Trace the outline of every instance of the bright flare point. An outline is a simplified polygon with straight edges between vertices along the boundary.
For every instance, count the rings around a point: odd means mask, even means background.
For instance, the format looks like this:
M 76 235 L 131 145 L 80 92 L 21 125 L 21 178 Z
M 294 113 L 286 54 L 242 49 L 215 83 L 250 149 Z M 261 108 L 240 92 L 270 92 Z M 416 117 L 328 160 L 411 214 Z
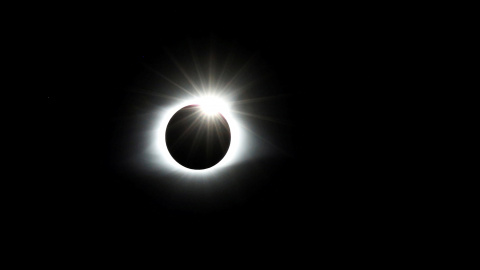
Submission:
M 215 115 L 215 114 L 224 112 L 227 108 L 227 104 L 223 101 L 219 99 L 215 98 L 205 98 L 201 100 L 200 99 L 199 105 L 203 112 L 208 115 Z

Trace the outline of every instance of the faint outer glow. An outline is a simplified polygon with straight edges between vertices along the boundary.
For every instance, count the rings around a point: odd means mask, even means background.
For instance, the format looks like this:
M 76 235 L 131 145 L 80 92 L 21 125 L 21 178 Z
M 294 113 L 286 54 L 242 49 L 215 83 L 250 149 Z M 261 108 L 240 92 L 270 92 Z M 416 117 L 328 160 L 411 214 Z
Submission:
M 180 173 L 190 177 L 201 176 L 207 176 L 216 173 L 240 160 L 240 156 L 242 155 L 240 145 L 242 145 L 245 137 L 238 121 L 231 112 L 228 101 L 215 96 L 209 96 L 203 97 L 183 100 L 166 109 L 160 114 L 159 125 L 154 135 L 155 149 L 155 155 L 159 157 L 158 164 L 162 170 L 166 170 L 173 173 Z M 195 170 L 184 167 L 175 161 L 167 149 L 165 137 L 166 128 L 170 120 L 177 111 L 188 105 L 199 105 L 207 113 L 215 113 L 220 112 L 225 118 L 229 125 L 231 133 L 231 142 L 228 151 L 223 159 L 218 163 L 212 167 L 202 170 Z

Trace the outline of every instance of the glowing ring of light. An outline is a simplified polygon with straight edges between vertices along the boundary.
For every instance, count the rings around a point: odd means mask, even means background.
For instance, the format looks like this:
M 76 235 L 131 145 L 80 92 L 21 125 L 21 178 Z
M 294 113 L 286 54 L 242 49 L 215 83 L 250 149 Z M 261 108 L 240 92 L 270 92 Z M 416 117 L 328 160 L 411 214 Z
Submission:
M 163 169 L 169 170 L 175 172 L 185 173 L 189 176 L 202 176 L 217 172 L 233 164 L 238 161 L 241 155 L 240 146 L 244 140 L 244 136 L 238 121 L 231 112 L 230 107 L 228 102 L 222 99 L 215 97 L 201 97 L 181 101 L 163 111 L 160 116 L 159 125 L 155 133 L 155 150 L 160 159 L 159 165 Z M 201 170 L 190 169 L 183 166 L 174 160 L 167 148 L 165 136 L 167 126 L 170 120 L 177 111 L 186 106 L 191 105 L 209 106 L 216 103 L 215 110 L 221 113 L 228 123 L 230 128 L 231 136 L 230 146 L 224 158 L 218 163 L 212 167 Z

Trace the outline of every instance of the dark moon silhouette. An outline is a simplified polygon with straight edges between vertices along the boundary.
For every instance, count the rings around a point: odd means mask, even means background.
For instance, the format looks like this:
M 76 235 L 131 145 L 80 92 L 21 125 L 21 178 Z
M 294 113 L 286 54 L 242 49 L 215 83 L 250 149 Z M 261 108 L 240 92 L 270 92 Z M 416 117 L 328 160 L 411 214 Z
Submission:
M 167 126 L 165 135 L 167 148 L 173 158 L 180 164 L 185 167 L 198 170 L 210 168 L 220 162 L 226 154 L 230 145 L 231 135 L 229 126 L 225 118 L 220 113 L 208 114 L 204 113 L 199 105 L 190 105 L 183 108 L 176 112 L 170 120 Z

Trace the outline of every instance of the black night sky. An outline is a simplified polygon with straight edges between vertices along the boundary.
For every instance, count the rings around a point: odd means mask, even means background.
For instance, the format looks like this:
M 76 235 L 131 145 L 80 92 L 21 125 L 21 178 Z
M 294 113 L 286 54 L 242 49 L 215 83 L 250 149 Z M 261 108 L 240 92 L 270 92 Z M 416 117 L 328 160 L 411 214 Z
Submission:
M 371 113 L 365 102 L 372 96 L 366 89 L 373 89 L 370 38 L 363 30 L 337 24 L 308 24 L 248 25 L 175 28 L 161 27 L 155 34 L 123 33 L 116 35 L 88 32 L 45 37 L 47 50 L 38 50 L 36 64 L 42 69 L 44 87 L 42 142 L 42 177 L 35 183 L 30 210 L 32 220 L 37 220 L 41 229 L 54 234 L 96 235 L 101 234 L 111 235 L 160 234 L 167 238 L 183 233 L 234 236 L 275 234 L 282 239 L 301 235 L 310 237 L 319 230 L 331 237 L 345 230 L 358 229 L 371 215 L 373 202 L 370 195 L 376 183 L 368 172 L 370 155 L 366 138 L 372 139 L 366 114 Z M 172 55 L 188 74 L 195 74 L 192 50 L 205 74 L 203 64 L 211 53 L 215 53 L 217 73 L 224 67 L 222 62 L 230 56 L 226 71 L 228 76 L 244 68 L 238 82 L 244 87 L 237 99 L 257 101 L 238 105 L 238 110 L 247 113 L 242 116 L 249 129 L 259 136 L 247 148 L 254 153 L 253 158 L 236 163 L 225 173 L 218 175 L 213 183 L 181 182 L 176 175 L 165 175 L 144 163 L 148 162 L 143 154 L 151 142 L 145 132 L 154 127 L 158 108 L 176 101 L 168 97 L 179 91 L 171 81 L 187 86 L 183 74 L 172 60 Z

